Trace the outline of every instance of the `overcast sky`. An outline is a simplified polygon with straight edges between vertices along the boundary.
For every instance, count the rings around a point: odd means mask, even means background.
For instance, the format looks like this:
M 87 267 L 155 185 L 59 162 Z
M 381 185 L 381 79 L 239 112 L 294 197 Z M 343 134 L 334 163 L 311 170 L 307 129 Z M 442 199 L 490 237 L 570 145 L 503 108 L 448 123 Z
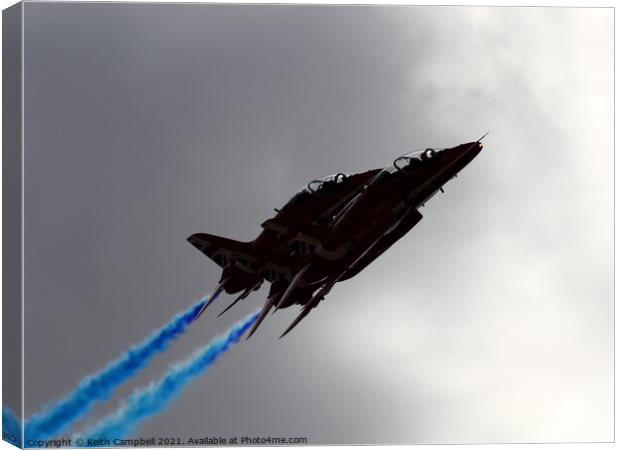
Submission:
M 142 436 L 306 436 L 310 444 L 577 441 L 613 440 L 613 9 L 326 6 L 162 5 L 27 3 L 25 7 L 25 414 L 31 414 L 93 372 L 217 285 L 218 267 L 185 241 L 190 233 L 207 232 L 247 241 L 258 235 L 260 224 L 310 179 L 341 171 L 352 172 L 389 165 L 398 155 L 417 148 L 454 146 L 491 132 L 480 155 L 421 210 L 425 219 L 387 253 L 354 279 L 337 285 L 320 307 L 283 340 L 276 339 L 298 313 L 292 308 L 269 317 L 250 341 L 241 343 L 168 410 L 139 429 Z M 95 418 L 117 407 L 133 388 L 160 376 L 171 362 L 179 360 L 264 302 L 265 287 L 238 308 L 217 319 L 215 314 L 233 299 L 227 295 L 177 344 L 109 403 L 96 409 Z

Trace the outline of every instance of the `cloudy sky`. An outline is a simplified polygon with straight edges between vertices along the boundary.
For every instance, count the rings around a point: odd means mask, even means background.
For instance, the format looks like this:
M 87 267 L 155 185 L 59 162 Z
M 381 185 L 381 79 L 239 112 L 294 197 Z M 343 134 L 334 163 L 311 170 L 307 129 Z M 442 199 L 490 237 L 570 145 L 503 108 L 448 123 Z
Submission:
M 419 147 L 447 147 L 473 140 L 490 130 L 483 153 L 421 211 L 425 218 L 414 230 L 359 276 L 335 287 L 325 302 L 284 340 L 276 339 L 298 312 L 290 309 L 269 317 L 250 341 L 241 343 L 168 410 L 141 428 L 142 436 L 306 436 L 310 444 L 602 441 L 613 440 L 613 11 L 609 9 L 330 6 L 162 5 L 28 3 L 25 7 L 25 359 L 25 412 L 27 416 L 64 392 L 217 285 L 217 267 L 184 240 L 200 231 L 251 241 L 259 232 L 259 225 L 308 180 L 339 171 L 360 171 L 387 165 L 398 155 Z M 263 303 L 265 287 L 236 310 L 218 319 L 214 313 L 230 301 L 226 296 L 184 338 L 109 403 L 96 409 L 95 418 L 117 407 L 133 388 L 160 376 L 166 368 Z

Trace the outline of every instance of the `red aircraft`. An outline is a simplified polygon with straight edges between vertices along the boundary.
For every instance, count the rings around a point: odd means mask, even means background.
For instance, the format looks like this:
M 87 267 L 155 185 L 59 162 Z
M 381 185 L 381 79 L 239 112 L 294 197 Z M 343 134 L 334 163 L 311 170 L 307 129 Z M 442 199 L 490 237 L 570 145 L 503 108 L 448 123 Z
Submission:
M 413 228 L 422 218 L 419 208 L 439 191 L 443 192 L 443 186 L 479 154 L 483 147 L 481 141 L 486 135 L 476 141 L 445 149 L 426 149 L 412 152 L 398 158 L 388 167 L 350 175 L 342 173 L 311 181 L 271 218 L 262 224 L 263 232 L 252 242 L 241 242 L 204 233 L 193 234 L 187 240 L 221 267 L 223 271 L 218 287 L 194 320 L 224 291 L 230 294 L 241 293 L 220 315 L 258 289 L 265 280 L 271 283 L 267 300 L 248 337 L 252 336 L 269 311 L 288 307 L 295 304 L 303 305 L 302 311 L 280 337 L 291 331 L 330 291 L 336 283 L 355 276 Z

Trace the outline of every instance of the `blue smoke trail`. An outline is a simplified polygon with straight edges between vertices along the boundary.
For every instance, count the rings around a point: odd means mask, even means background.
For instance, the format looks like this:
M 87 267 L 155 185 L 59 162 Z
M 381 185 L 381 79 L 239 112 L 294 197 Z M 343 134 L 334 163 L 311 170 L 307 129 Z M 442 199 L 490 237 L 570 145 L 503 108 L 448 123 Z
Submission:
M 3 440 L 7 442 L 18 447 L 21 447 L 21 439 L 22 435 L 21 424 L 21 420 L 7 407 L 3 405 L 2 412 L 2 436 Z
M 89 412 L 95 402 L 109 399 L 115 389 L 145 368 L 156 355 L 166 350 L 173 341 L 185 332 L 197 313 L 205 303 L 207 299 L 203 298 L 187 311 L 176 316 L 166 325 L 155 332 L 141 343 L 132 347 L 120 357 L 106 366 L 103 370 L 96 374 L 83 379 L 73 392 L 41 412 L 34 414 L 26 421 L 25 428 L 27 439 L 47 439 L 61 433 L 66 430 L 77 420 Z
M 104 440 L 124 439 L 133 433 L 140 423 L 148 418 L 164 411 L 182 392 L 187 385 L 211 367 L 221 355 L 225 353 L 231 346 L 238 342 L 241 337 L 254 323 L 258 319 L 259 312 L 257 311 L 235 325 L 224 335 L 215 338 L 205 347 L 199 350 L 192 356 L 180 364 L 173 366 L 165 376 L 144 389 L 133 393 L 126 404 L 115 413 L 103 419 L 91 429 L 81 434 L 86 446 L 94 446 L 103 445 Z

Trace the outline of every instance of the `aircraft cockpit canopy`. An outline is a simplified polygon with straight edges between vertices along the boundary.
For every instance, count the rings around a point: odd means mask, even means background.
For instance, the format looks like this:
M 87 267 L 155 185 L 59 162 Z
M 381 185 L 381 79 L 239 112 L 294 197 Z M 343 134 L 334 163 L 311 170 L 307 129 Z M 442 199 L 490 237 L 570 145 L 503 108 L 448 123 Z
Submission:
M 339 174 L 329 175 L 309 182 L 304 189 L 312 193 L 315 193 L 325 189 L 329 189 L 329 188 L 341 183 L 347 179 L 347 175 L 343 173 L 337 173 Z
M 424 163 L 424 162 L 433 160 L 442 149 L 427 148 L 426 149 L 416 150 L 394 159 L 393 165 L 385 169 L 392 173 L 396 171 L 407 171 L 415 169 Z
M 443 149 L 435 148 L 427 148 L 410 152 L 395 159 L 392 164 L 383 169 L 375 178 L 374 183 L 382 183 L 392 178 L 390 175 L 400 172 L 401 173 L 411 172 L 421 167 L 426 163 L 435 159 L 437 156 Z
M 289 204 L 299 203 L 310 196 L 317 194 L 319 195 L 328 193 L 346 180 L 348 175 L 344 173 L 338 173 L 336 174 L 330 175 L 317 179 L 311 181 L 294 196 L 289 202 Z

